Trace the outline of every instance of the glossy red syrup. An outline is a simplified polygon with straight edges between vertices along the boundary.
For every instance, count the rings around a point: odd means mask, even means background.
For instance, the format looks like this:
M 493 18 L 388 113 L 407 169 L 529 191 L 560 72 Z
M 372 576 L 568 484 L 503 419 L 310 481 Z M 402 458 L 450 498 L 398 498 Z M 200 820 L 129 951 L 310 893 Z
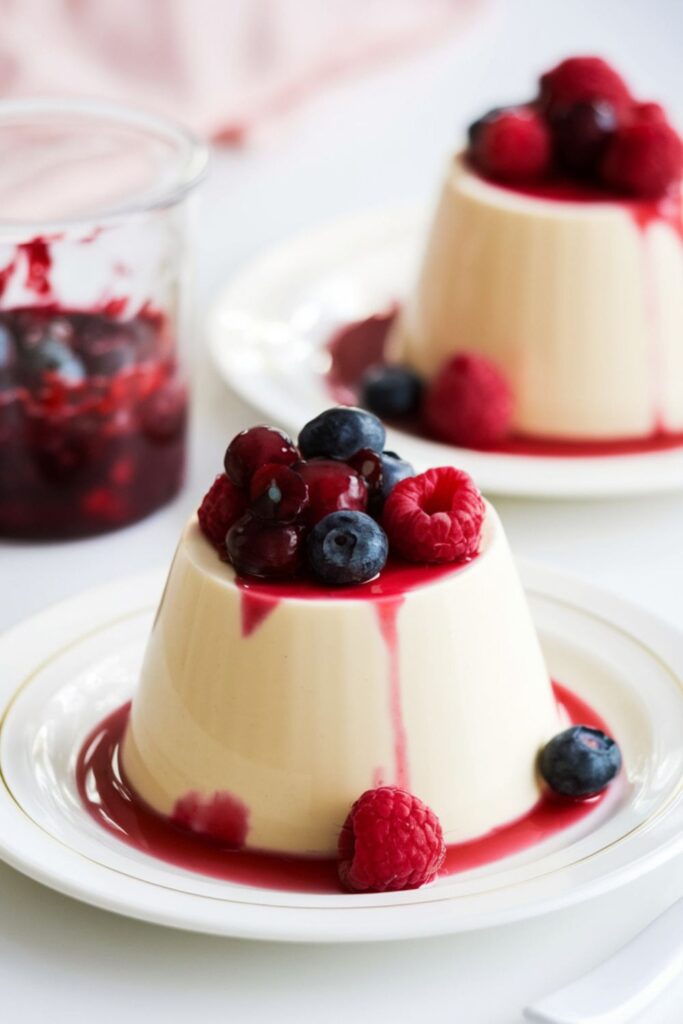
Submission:
M 212 841 L 219 841 L 225 848 L 238 850 L 244 847 L 248 832 L 249 811 L 245 804 L 228 792 L 217 792 L 206 798 L 196 792 L 189 792 L 176 802 L 170 819 L 174 824 Z
M 396 307 L 387 312 L 343 327 L 333 336 L 328 345 L 331 361 L 327 376 L 328 389 L 333 399 L 342 404 L 358 405 L 360 381 L 365 370 L 384 361 L 387 337 L 397 313 Z M 674 449 L 683 446 L 683 432 L 673 433 L 658 429 L 646 438 L 627 438 L 607 441 L 563 440 L 533 436 L 515 435 L 494 445 L 482 445 L 476 450 L 511 455 L 545 457 L 592 457 L 641 454 Z M 417 419 L 396 421 L 395 426 L 406 433 L 424 437 L 428 436 Z M 657 357 L 653 346 L 653 363 Z
M 243 849 L 235 850 L 233 833 L 228 843 L 192 834 L 178 824 L 157 814 L 137 798 L 123 776 L 120 763 L 120 748 L 129 716 L 130 704 L 126 704 L 101 722 L 87 738 L 77 759 L 76 776 L 79 793 L 86 810 L 99 825 L 125 843 L 152 856 L 187 870 L 231 882 L 281 890 L 314 893 L 333 893 L 339 891 L 335 859 L 286 856 Z M 575 801 L 544 795 L 528 814 L 477 839 L 448 846 L 446 859 L 441 875 L 451 875 L 495 862 L 546 840 L 587 817 L 603 799 L 603 795 L 584 801 Z M 583 701 L 562 685 L 555 683 L 554 688 L 558 703 L 572 723 L 583 724 L 608 731 L 602 718 Z M 228 795 L 227 805 L 232 807 L 235 798 Z
M 87 310 L 64 309 L 52 292 L 50 239 L 38 238 L 18 246 L 13 259 L 0 273 L 0 298 L 15 274 L 35 296 L 35 304 L 0 310 L 0 330 L 10 341 L 11 359 L 0 369 L 0 535 L 29 539 L 55 539 L 80 537 L 118 528 L 143 517 L 170 500 L 178 492 L 184 476 L 187 391 L 179 371 L 165 315 L 146 306 L 124 320 L 127 298 L 109 298 Z M 63 375 L 50 369 L 36 370 L 35 356 L 56 343 L 69 351 L 81 368 L 80 375 Z

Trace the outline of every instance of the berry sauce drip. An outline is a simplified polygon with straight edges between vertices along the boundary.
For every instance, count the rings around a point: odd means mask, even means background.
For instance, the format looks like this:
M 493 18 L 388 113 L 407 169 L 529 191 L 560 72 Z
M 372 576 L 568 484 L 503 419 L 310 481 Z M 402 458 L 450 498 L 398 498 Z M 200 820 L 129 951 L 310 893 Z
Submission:
M 331 364 L 327 376 L 328 391 L 334 400 L 346 404 L 358 403 L 362 376 L 368 368 L 382 362 L 385 357 L 388 334 L 397 314 L 397 306 L 387 312 L 344 326 L 328 342 Z M 609 441 L 564 440 L 515 434 L 503 440 L 485 445 L 477 446 L 478 450 L 512 455 L 546 457 L 590 457 L 628 455 L 669 450 L 683 446 L 683 432 L 669 432 L 661 428 L 661 417 L 657 416 L 655 429 L 650 436 L 642 438 L 628 438 Z M 427 436 L 416 416 L 396 421 L 397 428 L 417 436 Z M 651 222 L 645 209 L 658 204 L 632 203 L 639 208 L 639 223 L 643 228 Z M 655 362 L 655 346 L 653 342 L 652 358 Z M 659 202 L 666 205 L 666 199 Z
M 410 790 L 410 783 L 406 732 L 403 719 L 397 621 L 399 611 L 404 599 L 400 596 L 378 601 L 375 606 L 381 633 L 386 646 L 389 660 L 389 711 L 394 737 L 395 785 L 404 790 Z
M 394 739 L 394 783 L 401 788 L 410 789 L 407 741 L 402 712 L 397 620 L 405 593 L 466 568 L 468 561 L 437 566 L 413 565 L 391 558 L 377 578 L 363 585 L 330 588 L 310 580 L 282 581 L 265 581 L 238 577 L 236 581 L 242 592 L 241 607 L 242 632 L 246 638 L 257 630 L 283 599 L 348 600 L 365 600 L 373 603 L 377 617 L 379 630 L 386 647 L 388 659 L 388 677 L 389 711 Z
M 129 718 L 129 702 L 111 714 L 92 731 L 82 746 L 76 765 L 76 778 L 80 797 L 86 810 L 97 824 L 126 844 L 151 856 L 189 871 L 234 883 L 287 891 L 314 893 L 339 893 L 336 859 L 292 856 L 242 849 L 193 834 L 153 811 L 139 800 L 127 784 L 121 771 L 120 748 Z M 487 865 L 541 843 L 589 816 L 603 799 L 603 794 L 587 800 L 563 799 L 544 793 L 534 808 L 524 816 L 476 839 L 449 845 L 441 876 L 451 875 Z M 609 731 L 599 715 L 567 688 L 555 682 L 554 691 L 559 705 L 571 722 Z M 233 796 L 225 802 L 231 809 L 237 805 Z
M 37 238 L 18 247 L 14 258 L 0 273 L 0 298 L 12 277 L 22 274 L 23 286 L 36 296 L 36 304 L 0 310 L 0 535 L 30 539 L 58 539 L 90 535 L 114 529 L 140 519 L 171 499 L 179 491 L 184 475 L 187 392 L 177 366 L 174 343 L 165 315 L 147 306 L 125 320 L 126 298 L 109 299 L 96 308 L 77 310 L 62 308 L 53 294 L 50 280 L 51 256 L 48 240 Z

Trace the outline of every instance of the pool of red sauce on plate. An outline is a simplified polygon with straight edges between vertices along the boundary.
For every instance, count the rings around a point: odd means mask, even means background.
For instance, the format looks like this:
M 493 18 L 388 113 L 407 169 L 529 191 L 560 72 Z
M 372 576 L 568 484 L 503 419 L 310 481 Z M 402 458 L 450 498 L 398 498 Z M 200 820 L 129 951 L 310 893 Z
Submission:
M 183 869 L 230 882 L 280 890 L 313 893 L 339 892 L 335 859 L 329 858 L 293 856 L 242 849 L 235 850 L 217 841 L 199 837 L 153 811 L 136 797 L 121 771 L 120 750 L 131 707 L 128 702 L 111 714 L 92 731 L 80 751 L 76 771 L 79 794 L 88 813 L 103 828 L 133 848 Z M 565 800 L 544 794 L 529 813 L 477 839 L 449 845 L 441 875 L 449 875 L 483 866 L 519 852 L 551 837 L 587 817 L 601 801 L 602 795 L 586 801 Z M 553 683 L 557 701 L 571 721 L 606 730 L 605 722 L 582 700 L 559 683 Z
M 643 275 L 646 291 L 646 314 L 650 322 L 651 338 L 651 365 L 653 380 L 654 430 L 649 437 L 602 440 L 569 439 L 562 441 L 550 438 L 515 435 L 494 445 L 483 446 L 478 450 L 513 455 L 557 457 L 613 456 L 664 451 L 683 446 L 683 432 L 670 432 L 665 429 L 661 412 L 661 395 L 662 387 L 658 340 L 659 329 L 656 298 L 652 295 L 650 257 L 646 241 L 648 229 L 655 224 L 663 222 L 676 232 L 683 244 L 683 211 L 680 191 L 656 200 L 616 199 L 608 193 L 570 180 L 552 180 L 546 183 L 525 187 L 494 184 L 500 188 L 533 198 L 589 205 L 604 203 L 618 206 L 628 213 L 642 236 Z M 345 404 L 357 404 L 360 379 L 367 367 L 384 362 L 387 335 L 399 309 L 395 306 L 388 311 L 347 325 L 338 330 L 328 343 L 331 363 L 327 376 L 328 389 L 335 400 Z M 426 436 L 417 420 L 396 422 L 397 428 L 419 436 Z

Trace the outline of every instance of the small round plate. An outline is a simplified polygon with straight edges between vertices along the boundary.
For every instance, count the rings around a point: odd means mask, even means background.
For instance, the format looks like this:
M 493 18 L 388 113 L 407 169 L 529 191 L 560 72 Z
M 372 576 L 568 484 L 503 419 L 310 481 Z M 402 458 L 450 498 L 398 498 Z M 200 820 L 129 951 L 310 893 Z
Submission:
M 603 802 L 577 825 L 522 853 L 478 869 L 443 878 L 419 891 L 373 895 L 323 895 L 278 891 L 216 880 L 164 863 L 124 844 L 94 823 L 81 804 L 75 784 L 75 762 L 80 747 L 94 725 L 131 696 L 164 575 L 157 572 L 116 583 L 55 606 L 9 631 L 0 640 L 0 857 L 24 873 L 64 893 L 111 911 L 166 925 L 214 934 L 287 941 L 360 941 L 455 933 L 527 918 L 583 900 L 637 878 L 683 848 L 683 637 L 678 632 L 616 598 L 542 566 L 524 565 L 523 577 L 550 671 L 604 716 L 621 744 L 626 768 Z
M 222 291 L 209 317 L 209 347 L 215 366 L 227 383 L 266 417 L 296 433 L 305 422 L 332 403 L 325 379 L 330 362 L 326 344 L 339 326 L 388 309 L 405 297 L 415 276 L 426 223 L 424 210 L 405 209 L 379 212 L 323 227 L 274 249 L 250 265 Z M 582 457 L 554 457 L 486 453 L 450 446 L 392 429 L 386 445 L 421 468 L 452 463 L 468 471 L 486 493 L 539 498 L 597 498 L 683 490 L 683 448 L 648 453 Z

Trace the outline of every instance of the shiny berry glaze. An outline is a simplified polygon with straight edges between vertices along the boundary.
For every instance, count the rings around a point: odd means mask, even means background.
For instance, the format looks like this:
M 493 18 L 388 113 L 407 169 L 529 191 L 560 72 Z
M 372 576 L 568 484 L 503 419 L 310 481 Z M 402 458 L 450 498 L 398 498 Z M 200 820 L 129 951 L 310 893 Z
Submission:
M 120 747 L 129 717 L 130 703 L 110 715 L 92 731 L 81 748 L 76 767 L 76 779 L 81 800 L 93 820 L 108 832 L 137 850 L 186 870 L 234 883 L 295 892 L 322 893 L 339 893 L 336 859 L 287 856 L 244 849 L 235 850 L 217 841 L 194 835 L 151 810 L 135 796 L 121 772 Z M 477 839 L 449 845 L 441 876 L 451 875 L 487 865 L 538 844 L 586 818 L 602 800 L 603 795 L 584 801 L 565 800 L 545 794 L 529 813 Z M 603 721 L 588 705 L 557 682 L 554 687 L 557 700 L 571 722 L 585 724 L 609 732 Z
M 14 335 L 18 355 L 14 369 L 0 377 L 0 534 L 21 538 L 52 539 L 84 536 L 114 529 L 143 517 L 172 498 L 181 486 L 184 469 L 187 392 L 177 370 L 173 345 L 163 315 L 143 309 L 135 318 L 116 320 L 106 312 L 63 311 L 51 304 L 39 307 L 7 310 L 0 313 L 0 323 Z M 70 372 L 32 370 L 35 350 L 56 331 L 63 340 L 58 345 L 85 368 L 79 380 Z M 32 261 L 33 287 L 39 292 L 41 262 Z
M 399 309 L 394 305 L 389 311 L 342 327 L 327 344 L 332 361 L 327 377 L 328 390 L 336 402 L 357 405 L 362 377 L 367 368 L 383 361 L 389 331 Z M 478 450 L 512 455 L 546 457 L 588 457 L 626 455 L 668 450 L 683 446 L 683 433 L 658 430 L 647 437 L 610 440 L 562 440 L 516 434 L 494 444 L 481 446 Z M 680 205 L 669 199 L 650 203 L 641 202 L 628 204 L 640 229 L 645 230 L 652 221 L 665 219 L 680 230 Z M 572 182 L 561 185 L 556 183 L 527 193 L 547 198 L 582 201 L 605 201 L 604 194 L 583 195 L 578 199 L 577 192 L 588 193 Z M 397 428 L 416 436 L 427 436 L 417 416 L 396 421 Z

